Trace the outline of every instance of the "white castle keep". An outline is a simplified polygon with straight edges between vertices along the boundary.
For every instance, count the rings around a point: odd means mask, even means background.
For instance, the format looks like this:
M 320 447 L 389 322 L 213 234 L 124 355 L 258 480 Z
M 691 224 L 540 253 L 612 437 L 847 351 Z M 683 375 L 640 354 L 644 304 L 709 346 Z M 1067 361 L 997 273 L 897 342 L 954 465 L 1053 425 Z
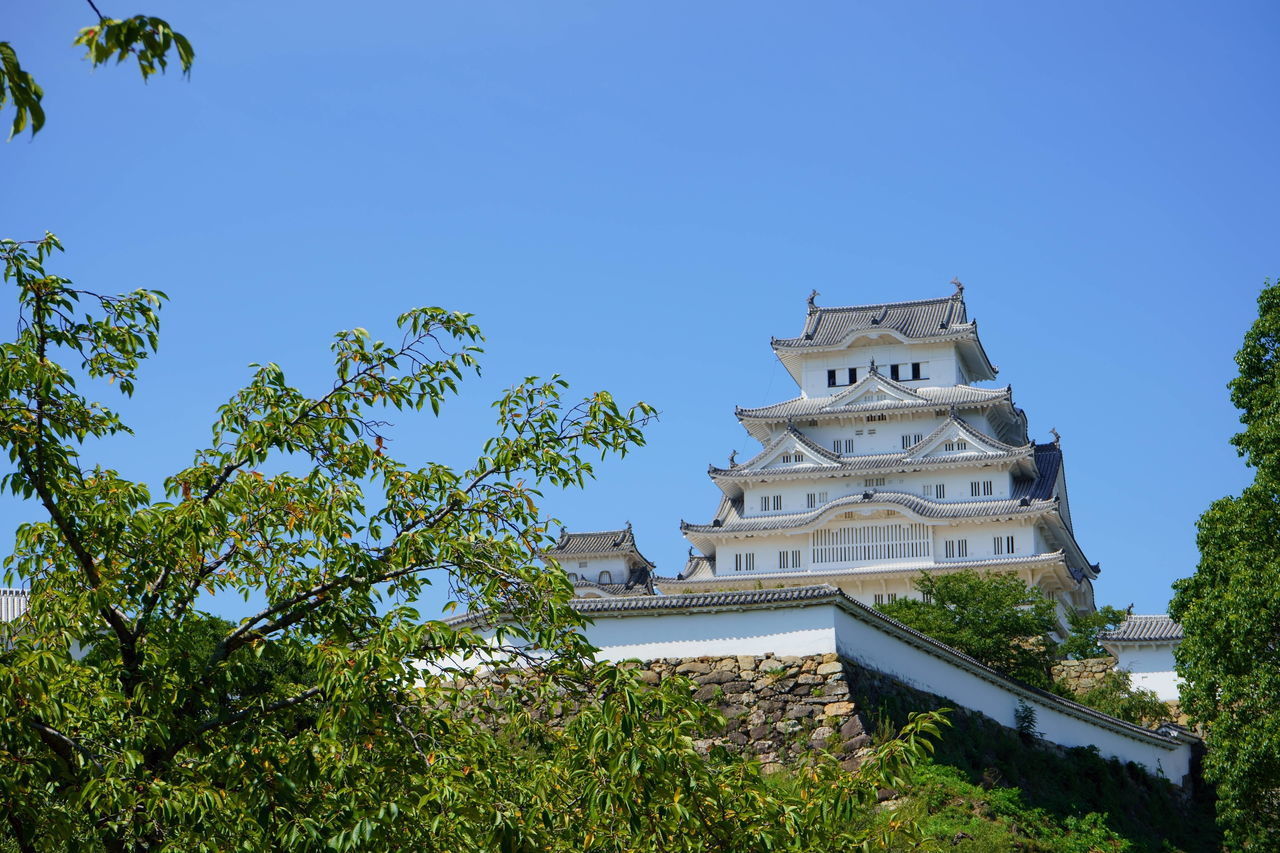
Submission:
M 724 495 L 710 523 L 682 523 L 681 530 L 692 546 L 685 570 L 676 578 L 652 577 L 660 594 L 675 594 L 828 584 L 871 606 L 918 593 L 911 582 L 922 572 L 952 572 L 965 569 L 1013 573 L 1044 591 L 1065 612 L 1094 610 L 1093 582 L 1100 568 L 1088 562 L 1073 532 L 1060 441 L 1040 445 L 1028 439 L 1026 414 L 1014 404 L 1011 387 L 981 387 L 997 374 L 967 313 L 962 284 L 954 282 L 956 292 L 943 298 L 845 307 L 818 307 L 812 294 L 800 336 L 772 340 L 772 348 L 799 388 L 798 397 L 760 408 L 736 410 L 737 419 L 763 449 L 743 462 L 731 454 L 727 467 L 710 466 L 709 476 Z M 646 594 L 653 586 L 631 569 L 645 565 L 629 529 L 592 534 L 567 534 L 549 554 L 574 575 L 583 597 Z

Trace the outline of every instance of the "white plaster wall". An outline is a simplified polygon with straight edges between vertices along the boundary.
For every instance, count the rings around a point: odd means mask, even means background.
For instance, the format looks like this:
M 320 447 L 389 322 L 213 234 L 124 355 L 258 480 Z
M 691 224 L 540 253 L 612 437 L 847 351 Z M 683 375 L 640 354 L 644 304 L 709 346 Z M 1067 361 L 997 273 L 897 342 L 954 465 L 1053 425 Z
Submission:
M 1029 522 L 999 522 L 982 524 L 935 524 L 932 531 L 931 556 L 924 558 L 917 557 L 859 562 L 813 564 L 811 558 L 811 538 L 809 532 L 793 534 L 776 533 L 723 541 L 716 550 L 718 573 L 727 575 L 750 574 L 746 571 L 735 572 L 733 554 L 755 553 L 755 573 L 770 573 L 779 571 L 779 551 L 801 550 L 801 570 L 829 571 L 862 566 L 907 564 L 931 561 L 944 564 L 953 561 L 945 557 L 945 540 L 968 540 L 968 556 L 954 561 L 1009 556 L 1009 554 L 995 554 L 994 539 L 998 536 L 1003 541 L 1009 534 L 1015 537 L 1013 556 L 1025 556 L 1044 552 L 1036 549 L 1033 532 Z M 868 524 L 900 522 L 906 524 L 915 523 L 911 517 L 899 516 L 895 518 L 870 518 L 863 520 Z M 833 528 L 859 523 L 860 519 L 845 519 L 838 516 L 823 526 Z
M 1180 680 L 1175 671 L 1174 650 L 1176 643 L 1133 646 L 1129 644 L 1117 645 L 1117 669 L 1126 670 L 1132 674 L 1132 684 L 1137 687 L 1153 690 L 1162 701 L 1178 701 Z
M 818 607 L 709 613 L 661 614 L 621 617 L 597 616 L 585 633 L 589 641 L 600 650 L 598 657 L 610 661 L 680 657 L 747 655 L 813 655 L 834 652 L 836 647 L 831 607 Z
M 622 617 L 598 615 L 585 634 L 604 659 L 613 660 L 746 654 L 805 655 L 839 652 L 845 658 L 983 714 L 1013 728 L 1020 698 L 1036 710 L 1038 729 L 1046 740 L 1068 747 L 1097 747 L 1102 755 L 1135 762 L 1180 784 L 1190 768 L 1190 748 L 1184 745 L 1167 747 L 1120 733 L 1084 717 L 1073 716 L 1050 701 L 1022 695 L 1010 687 L 967 670 L 904 641 L 831 605 L 703 613 L 659 612 Z
M 627 579 L 629 571 L 624 558 L 617 557 L 578 559 L 571 555 L 560 562 L 561 567 L 565 572 L 576 575 L 581 579 L 593 582 L 601 582 L 600 575 L 602 571 L 610 571 L 610 579 L 603 581 L 609 583 L 624 583 Z M 587 563 L 586 567 L 579 566 L 583 562 Z
M 902 344 L 887 338 L 885 343 L 859 343 L 842 352 L 814 354 L 806 359 L 801 371 L 801 390 L 806 396 L 815 397 L 828 396 L 832 390 L 827 385 L 827 370 L 854 367 L 858 368 L 859 380 L 865 375 L 872 359 L 885 376 L 889 376 L 889 365 L 896 363 L 929 362 L 925 372 L 927 379 L 903 382 L 908 386 L 927 385 L 954 385 L 960 373 L 956 358 L 954 344 Z
M 807 494 L 826 492 L 829 501 L 852 495 L 860 495 L 869 488 L 924 496 L 924 486 L 944 484 L 947 501 L 985 500 L 1006 499 L 1011 496 L 1012 478 L 1008 470 L 975 468 L 947 469 L 899 474 L 868 475 L 862 472 L 847 473 L 765 483 L 753 482 L 743 484 L 743 515 L 750 518 L 763 517 L 809 511 Z M 975 498 L 971 495 L 971 482 L 992 480 L 993 493 Z M 760 498 L 776 496 L 782 496 L 781 510 L 772 510 L 772 500 L 767 511 L 761 509 Z M 882 477 L 886 480 L 883 485 L 867 486 L 867 480 Z

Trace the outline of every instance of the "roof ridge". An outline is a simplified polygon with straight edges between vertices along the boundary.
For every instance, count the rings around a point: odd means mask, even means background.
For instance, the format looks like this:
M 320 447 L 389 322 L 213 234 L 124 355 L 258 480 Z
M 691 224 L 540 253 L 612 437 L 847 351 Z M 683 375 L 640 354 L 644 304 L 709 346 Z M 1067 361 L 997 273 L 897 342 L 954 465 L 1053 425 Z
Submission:
M 877 308 L 912 307 L 925 304 L 941 303 L 957 299 L 955 294 L 950 294 L 945 296 L 919 299 L 888 302 L 872 303 L 861 305 L 835 306 L 815 306 L 815 312 L 844 311 L 870 311 Z

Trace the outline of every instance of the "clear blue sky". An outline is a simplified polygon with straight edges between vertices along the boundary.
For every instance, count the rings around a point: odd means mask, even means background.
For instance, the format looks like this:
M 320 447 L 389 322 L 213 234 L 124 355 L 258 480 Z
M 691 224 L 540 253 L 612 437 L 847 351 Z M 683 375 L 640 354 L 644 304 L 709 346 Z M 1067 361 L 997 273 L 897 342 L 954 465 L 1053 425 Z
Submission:
M 199 56 L 190 82 L 173 73 L 144 86 L 132 67 L 89 70 L 69 41 L 93 16 L 78 0 L 58 0 L 13 9 L 2 32 L 44 86 L 49 120 L 42 134 L 0 147 L 0 235 L 28 238 L 52 229 L 68 244 L 57 269 L 93 290 L 157 287 L 170 293 L 160 352 L 125 411 L 140 437 L 100 449 L 125 474 L 156 483 L 206 440 L 214 408 L 248 377 L 248 362 L 275 360 L 305 389 L 325 387 L 330 333 L 357 325 L 384 331 L 403 308 L 430 303 L 475 312 L 489 339 L 485 374 L 443 418 L 401 417 L 394 450 L 414 461 L 467 462 L 489 427 L 488 400 L 525 374 L 565 373 L 582 393 L 600 387 L 662 409 L 646 448 L 601 472 L 585 493 L 549 493 L 546 505 L 576 530 L 635 524 L 641 547 L 668 574 L 684 565 L 678 520 L 709 520 L 718 497 L 704 466 L 755 446 L 733 418 L 733 406 L 774 403 L 795 390 L 767 343 L 800 330 L 808 290 L 821 290 L 820 305 L 940 296 L 959 275 L 988 350 L 1042 442 L 1052 426 L 1062 432 L 1077 534 L 1090 559 L 1102 562 L 1098 601 L 1163 612 L 1172 581 L 1195 568 L 1194 521 L 1212 499 L 1240 490 L 1250 476 L 1226 441 L 1238 425 L 1224 387 L 1263 278 L 1280 274 L 1277 88 L 1280 7 L 1273 3 L 952 3 L 256 2 L 103 4 L 107 14 L 161 14 L 192 38 Z M 31 509 L 0 504 L 5 530 Z

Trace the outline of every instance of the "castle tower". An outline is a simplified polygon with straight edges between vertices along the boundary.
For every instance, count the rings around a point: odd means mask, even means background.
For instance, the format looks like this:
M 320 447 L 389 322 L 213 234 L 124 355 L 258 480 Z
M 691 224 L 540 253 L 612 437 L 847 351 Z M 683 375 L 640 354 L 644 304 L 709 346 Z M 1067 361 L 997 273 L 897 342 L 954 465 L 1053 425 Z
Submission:
M 918 595 L 911 582 L 920 573 L 965 570 L 1012 572 L 1041 589 L 1065 610 L 1093 610 L 1092 582 L 1100 569 L 1086 560 L 1073 534 L 1059 440 L 1041 446 L 1028 440 L 1026 415 L 1014 405 L 1011 387 L 983 388 L 997 373 L 979 340 L 977 323 L 968 318 L 960 282 L 953 295 L 937 299 L 835 308 L 817 307 L 811 294 L 804 328 L 799 337 L 772 340 L 773 350 L 799 387 L 799 396 L 773 405 L 735 411 L 739 422 L 764 448 L 751 459 L 708 470 L 724 497 L 710 523 L 680 525 L 694 549 L 679 579 L 657 579 L 664 594 L 830 583 L 867 605 Z

